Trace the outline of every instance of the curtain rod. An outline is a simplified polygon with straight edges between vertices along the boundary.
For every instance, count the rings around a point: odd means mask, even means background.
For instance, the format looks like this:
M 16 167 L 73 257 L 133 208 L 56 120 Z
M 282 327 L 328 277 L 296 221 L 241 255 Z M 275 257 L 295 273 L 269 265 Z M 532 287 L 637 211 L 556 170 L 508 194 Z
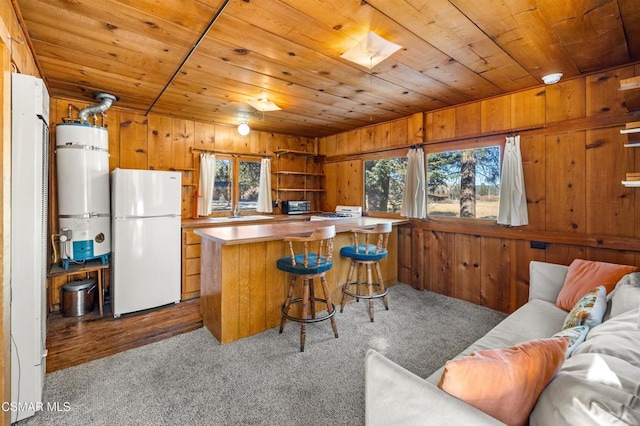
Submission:
M 260 154 L 244 153 L 231 151 L 219 150 L 209 150 L 197 148 L 190 148 L 192 153 L 195 151 L 217 154 L 224 154 L 234 156 L 256 156 L 266 158 L 271 158 L 275 155 L 269 154 L 264 153 Z

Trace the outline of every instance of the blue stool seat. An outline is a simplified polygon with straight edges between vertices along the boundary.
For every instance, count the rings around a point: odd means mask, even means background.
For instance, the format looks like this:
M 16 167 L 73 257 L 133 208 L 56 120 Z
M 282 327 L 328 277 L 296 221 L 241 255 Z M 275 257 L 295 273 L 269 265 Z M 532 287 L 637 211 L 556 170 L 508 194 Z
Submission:
M 310 236 L 294 236 L 283 238 L 289 248 L 290 255 L 276 260 L 276 266 L 280 270 L 292 275 L 286 299 L 281 309 L 282 315 L 279 333 L 283 332 L 286 320 L 300 323 L 300 351 L 304 352 L 306 337 L 306 325 L 330 319 L 335 338 L 338 338 L 338 331 L 334 316 L 336 312 L 326 280 L 325 273 L 333 267 L 332 253 L 335 234 L 335 225 L 315 229 Z M 315 278 L 319 278 L 324 297 L 316 297 L 314 282 Z M 302 284 L 302 291 L 300 297 L 294 297 L 294 289 L 298 281 Z M 316 301 L 326 305 L 326 315 L 322 312 L 316 313 Z M 299 309 L 293 313 L 289 312 L 292 305 L 296 305 Z M 302 253 L 295 253 L 294 246 L 296 246 Z
M 377 246 L 372 244 L 358 244 L 358 248 L 357 252 L 354 245 L 346 246 L 342 247 L 340 251 L 341 256 L 350 258 L 355 260 L 364 261 L 378 261 L 387 257 L 389 251 L 385 250 L 376 252 Z
M 320 256 L 319 262 L 317 253 L 309 253 L 307 258 L 308 264 L 306 268 L 304 265 L 304 255 L 302 254 L 295 255 L 295 267 L 292 263 L 290 256 L 278 259 L 276 265 L 278 269 L 287 272 L 298 275 L 311 275 L 325 272 L 331 269 L 333 265 L 333 260 L 327 261 L 325 256 Z

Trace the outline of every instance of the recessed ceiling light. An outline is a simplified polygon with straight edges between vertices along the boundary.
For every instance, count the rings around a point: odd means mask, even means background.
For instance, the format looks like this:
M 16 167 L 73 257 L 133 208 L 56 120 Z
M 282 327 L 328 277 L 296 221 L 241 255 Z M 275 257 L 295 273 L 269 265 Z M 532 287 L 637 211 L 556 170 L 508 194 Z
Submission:
M 370 32 L 367 36 L 358 42 L 357 44 L 341 55 L 342 58 L 371 69 L 403 47 L 393 43 L 381 37 L 374 32 Z
M 554 84 L 560 81 L 560 80 L 563 75 L 563 73 L 554 73 L 543 76 L 542 79 L 545 84 Z

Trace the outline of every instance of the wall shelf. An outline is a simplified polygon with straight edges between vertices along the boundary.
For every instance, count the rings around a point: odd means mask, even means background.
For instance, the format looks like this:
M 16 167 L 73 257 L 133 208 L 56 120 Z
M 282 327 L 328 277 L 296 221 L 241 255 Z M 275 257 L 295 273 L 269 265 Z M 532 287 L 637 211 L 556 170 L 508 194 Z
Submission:
M 640 112 L 640 76 L 630 78 L 621 80 L 619 90 L 624 92 L 625 104 L 629 113 L 636 113 Z M 626 123 L 625 128 L 620 130 L 620 133 L 627 136 L 627 141 L 624 145 L 625 148 L 635 148 L 640 147 L 640 121 L 635 121 Z M 625 180 L 621 183 L 626 187 L 640 187 L 640 180 Z M 638 173 L 627 173 L 627 179 L 633 178 L 633 179 L 637 178 Z
M 640 76 L 624 79 L 620 81 L 620 86 L 619 90 L 623 92 L 626 107 L 629 112 L 640 112 Z
M 308 169 L 310 166 L 309 162 L 312 157 L 317 164 L 319 156 L 316 153 L 298 150 L 284 149 L 279 149 L 274 151 L 277 157 L 277 170 L 273 173 L 276 177 L 276 181 L 275 196 L 277 199 L 281 198 L 281 194 L 294 193 L 302 194 L 302 199 L 308 199 L 307 194 L 316 194 L 324 192 L 321 179 L 325 174 Z M 304 162 L 304 171 L 283 169 L 283 162 L 286 168 L 286 162 L 281 160 L 287 156 L 296 157 L 305 157 Z M 302 167 L 298 166 L 290 168 L 300 169 Z

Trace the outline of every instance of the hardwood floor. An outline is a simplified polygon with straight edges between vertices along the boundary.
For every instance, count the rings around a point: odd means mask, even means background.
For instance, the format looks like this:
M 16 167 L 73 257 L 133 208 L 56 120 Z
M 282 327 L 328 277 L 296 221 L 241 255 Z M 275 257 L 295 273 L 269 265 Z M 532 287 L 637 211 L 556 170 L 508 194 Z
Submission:
M 114 319 L 109 303 L 105 304 L 104 315 L 101 319 L 97 308 L 92 312 L 80 317 L 63 317 L 61 313 L 50 313 L 47 322 L 47 346 L 48 352 L 46 369 L 47 373 L 91 361 L 197 329 L 203 326 L 202 317 L 200 310 L 200 299 L 196 298 L 177 304 L 145 311 L 141 313 L 123 315 L 118 319 Z

